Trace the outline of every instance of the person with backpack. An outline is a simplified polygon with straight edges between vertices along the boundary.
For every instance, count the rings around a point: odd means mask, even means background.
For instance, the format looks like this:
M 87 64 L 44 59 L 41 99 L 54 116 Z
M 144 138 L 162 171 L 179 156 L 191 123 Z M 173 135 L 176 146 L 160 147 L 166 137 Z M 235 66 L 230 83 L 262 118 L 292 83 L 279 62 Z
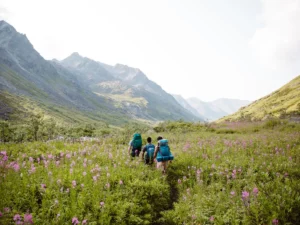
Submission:
M 144 160 L 145 164 L 153 164 L 154 159 L 155 145 L 152 144 L 151 141 L 152 143 L 152 138 L 150 137 L 147 138 L 147 143 L 144 147 L 142 153 L 142 159 Z
M 157 139 L 158 143 L 155 149 L 154 156 L 154 157 L 157 162 L 157 167 L 158 169 L 162 169 L 163 174 L 165 174 L 167 169 L 168 162 L 174 159 L 174 157 L 172 154 L 168 145 L 168 141 L 167 139 L 163 139 L 160 135 Z
M 138 157 L 140 153 L 142 146 L 142 139 L 141 134 L 137 133 L 136 132 L 133 136 L 132 140 L 129 143 L 128 153 L 133 157 L 137 156 Z

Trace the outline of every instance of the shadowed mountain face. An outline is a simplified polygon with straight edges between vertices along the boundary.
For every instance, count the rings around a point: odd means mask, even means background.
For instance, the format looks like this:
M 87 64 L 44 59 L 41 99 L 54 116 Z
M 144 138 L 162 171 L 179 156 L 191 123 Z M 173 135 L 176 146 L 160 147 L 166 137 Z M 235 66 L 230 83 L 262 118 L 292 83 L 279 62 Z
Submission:
M 6 93 L 17 101 L 19 95 L 27 98 L 39 105 L 43 105 L 44 109 L 52 115 L 51 109 L 55 108 L 55 114 L 59 114 L 59 109 L 72 110 L 76 115 L 77 113 L 91 118 L 95 121 L 102 121 L 116 123 L 123 121 L 128 121 L 132 118 L 139 119 L 161 120 L 176 119 L 194 120 L 198 119 L 178 104 L 172 96 L 167 93 L 159 86 L 147 78 L 140 70 L 119 64 L 115 66 L 110 66 L 81 56 L 77 53 L 73 53 L 71 56 L 60 62 L 56 60 L 49 61 L 44 59 L 33 47 L 25 35 L 19 33 L 10 25 L 4 21 L 0 21 L 0 93 L 1 91 L 0 105 L 5 105 L 7 113 L 12 113 L 17 110 L 12 106 L 9 106 L 9 102 L 5 97 Z
M 0 21 L 0 88 L 2 97 L 6 92 L 18 96 L 26 96 L 36 102 L 45 105 L 49 108 L 56 107 L 70 108 L 76 111 L 77 110 L 83 113 L 93 113 L 98 114 L 97 119 L 102 120 L 101 114 L 105 114 L 114 111 L 118 114 L 114 107 L 107 102 L 105 98 L 96 95 L 90 90 L 84 87 L 73 73 L 55 62 L 45 60 L 33 47 L 25 35 L 19 33 L 10 25 L 4 21 Z
M 161 87 L 154 82 L 148 79 L 146 75 L 139 69 L 120 64 L 113 66 L 98 62 L 85 57 L 80 56 L 77 52 L 73 54 L 61 61 L 61 65 L 77 74 L 77 78 L 88 85 L 95 93 L 108 99 L 117 107 L 130 115 L 134 118 L 138 118 L 154 120 L 174 120 L 179 119 L 192 120 L 196 121 L 201 119 L 194 115 L 177 103 L 173 96 L 164 91 Z

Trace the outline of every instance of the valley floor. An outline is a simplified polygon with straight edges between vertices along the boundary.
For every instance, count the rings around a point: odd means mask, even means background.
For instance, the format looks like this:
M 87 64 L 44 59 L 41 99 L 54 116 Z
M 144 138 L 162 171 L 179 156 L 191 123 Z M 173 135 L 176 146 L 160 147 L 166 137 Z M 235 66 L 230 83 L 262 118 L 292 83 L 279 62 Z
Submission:
M 145 166 L 141 159 L 131 159 L 128 155 L 127 146 L 124 137 L 116 136 L 101 138 L 96 142 L 68 143 L 56 141 L 13 144 L 0 144 L 0 224 L 72 224 L 300 224 L 300 167 L 300 130 L 298 124 L 286 125 L 244 129 L 236 125 L 229 128 L 212 127 L 205 130 L 191 131 L 184 129 L 150 134 L 154 140 L 159 134 L 168 139 L 175 159 L 169 166 L 166 176 L 152 166 Z M 142 134 L 145 139 L 146 134 Z

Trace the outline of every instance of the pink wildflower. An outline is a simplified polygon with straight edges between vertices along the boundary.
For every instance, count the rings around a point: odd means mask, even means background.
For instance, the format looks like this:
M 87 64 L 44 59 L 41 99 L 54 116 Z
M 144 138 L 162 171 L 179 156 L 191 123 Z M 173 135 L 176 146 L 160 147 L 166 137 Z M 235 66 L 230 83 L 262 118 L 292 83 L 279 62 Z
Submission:
M 212 215 L 209 220 L 212 221 L 214 221 L 214 217 Z
M 22 219 L 20 215 L 18 214 L 16 214 L 13 218 L 14 221 L 21 221 Z
M 46 189 L 46 184 L 41 184 L 41 188 Z
M 82 221 L 82 225 L 86 225 L 87 223 L 87 219 L 86 219 Z
M 35 169 L 34 165 L 31 165 L 31 170 L 29 170 L 30 173 L 34 173 L 36 171 L 36 167 Z
M 104 202 L 102 200 L 100 203 L 101 208 L 102 207 L 104 207 Z
M 245 191 L 243 191 L 242 194 L 242 199 L 244 200 L 248 199 L 249 195 L 249 192 Z
M 254 188 L 253 189 L 253 194 L 256 196 L 258 193 L 259 192 L 257 187 L 256 187 Z
M 79 224 L 79 221 L 77 217 L 73 217 L 72 220 L 72 224 L 75 225 Z
M 110 183 L 108 183 L 105 185 L 109 190 L 110 186 Z
M 96 181 L 97 181 L 97 176 L 93 176 L 93 180 Z
M 181 179 L 178 179 L 178 184 L 181 184 L 182 183 Z
M 73 188 L 77 187 L 76 186 L 76 181 L 74 180 L 73 179 L 72 184 Z
M 272 222 L 272 224 L 277 225 L 279 224 L 279 221 L 277 219 L 273 219 Z
M 15 162 L 13 165 L 13 170 L 14 168 L 15 172 L 17 172 L 21 169 L 20 168 L 19 164 Z
M 120 185 L 123 185 L 123 181 L 121 179 L 119 182 Z
M 25 214 L 24 217 L 24 223 L 34 224 L 33 223 L 33 219 L 31 214 Z
M 87 176 L 85 175 L 87 174 L 84 170 L 83 175 L 83 176 Z
M 229 193 L 233 196 L 236 194 L 234 193 L 236 192 L 232 191 Z
M 4 210 L 6 213 L 10 212 L 10 208 L 6 207 L 5 206 Z

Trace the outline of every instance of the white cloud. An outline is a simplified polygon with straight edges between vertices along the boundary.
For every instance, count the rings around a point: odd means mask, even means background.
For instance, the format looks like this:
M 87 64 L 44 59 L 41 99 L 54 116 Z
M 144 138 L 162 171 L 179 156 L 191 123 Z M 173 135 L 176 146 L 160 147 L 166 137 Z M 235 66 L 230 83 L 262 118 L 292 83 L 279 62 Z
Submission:
M 275 69 L 283 68 L 300 62 L 300 53 L 300 0 L 262 0 L 263 6 L 263 11 L 261 19 L 262 19 L 263 27 L 257 29 L 253 37 L 250 42 L 250 44 L 253 49 L 255 54 L 264 66 L 268 68 Z
M 4 7 L 0 5 L 0 20 L 7 20 L 7 19 L 9 15 L 9 11 Z

